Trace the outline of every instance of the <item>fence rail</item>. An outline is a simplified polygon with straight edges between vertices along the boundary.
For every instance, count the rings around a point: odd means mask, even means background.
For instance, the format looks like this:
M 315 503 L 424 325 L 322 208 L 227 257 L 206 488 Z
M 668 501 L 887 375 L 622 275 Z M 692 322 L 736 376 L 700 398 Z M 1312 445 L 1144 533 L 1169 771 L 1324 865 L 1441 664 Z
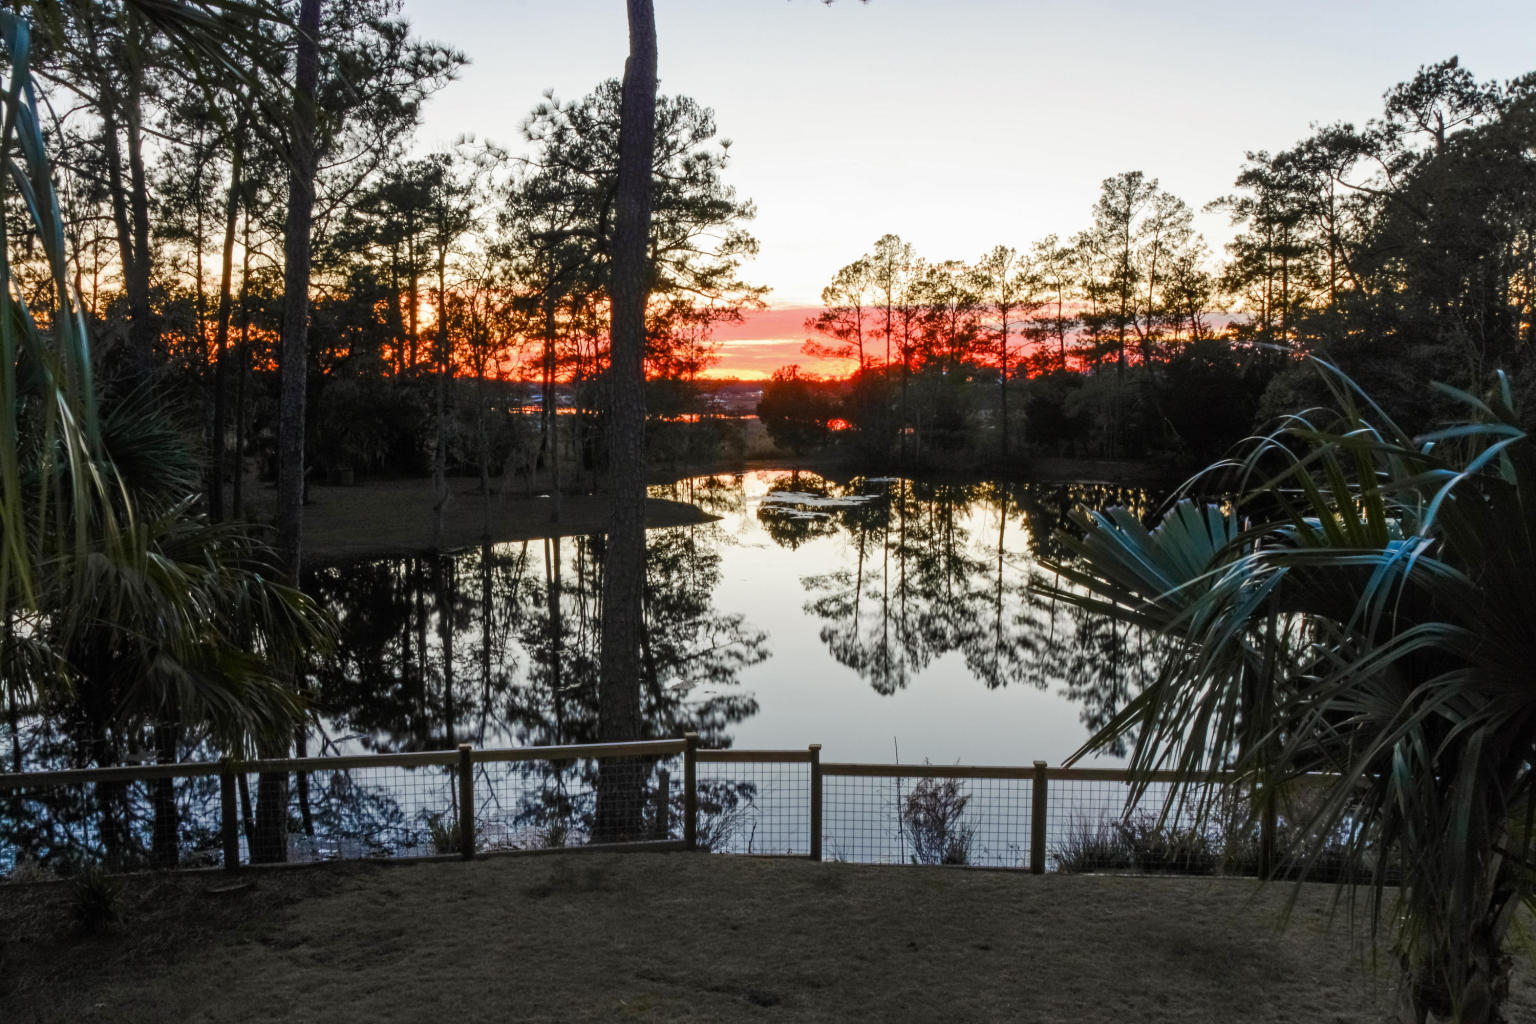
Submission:
M 208 762 L 0 774 L 0 873 L 20 856 L 53 850 L 64 861 L 72 845 L 112 852 L 137 848 L 155 866 L 176 866 L 184 834 L 197 836 L 202 860 L 233 869 L 245 863 L 290 859 L 458 854 L 466 860 L 484 852 L 570 845 L 688 848 L 884 862 L 979 863 L 1045 872 L 1055 849 L 1127 817 L 1133 778 L 1125 770 L 1008 765 L 929 765 L 822 762 L 820 744 L 801 749 L 703 750 L 691 733 L 681 739 L 505 749 L 458 749 L 402 753 Z M 1266 874 L 1274 868 L 1275 801 L 1247 792 L 1245 818 L 1257 837 L 1258 871 Z M 1176 772 L 1158 772 L 1136 778 L 1149 799 L 1186 780 Z M 1233 775 L 1193 779 L 1196 785 L 1231 787 Z

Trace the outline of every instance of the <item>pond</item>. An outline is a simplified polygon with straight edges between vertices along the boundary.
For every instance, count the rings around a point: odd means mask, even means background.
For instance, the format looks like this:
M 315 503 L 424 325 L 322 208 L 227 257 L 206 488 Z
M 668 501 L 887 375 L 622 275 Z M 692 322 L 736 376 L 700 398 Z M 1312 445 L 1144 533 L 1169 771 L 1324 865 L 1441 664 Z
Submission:
M 690 502 L 721 518 L 710 524 L 654 530 L 648 536 L 643 705 L 649 736 L 676 736 L 692 729 L 710 747 L 795 748 L 821 742 L 825 760 L 1028 765 L 1036 758 L 1061 763 L 1151 670 L 1136 632 L 1040 596 L 1030 588 L 1070 507 L 1121 505 L 1144 511 L 1156 497 L 1143 490 L 1099 484 L 929 483 L 894 478 L 855 478 L 842 484 L 809 472 L 761 471 L 687 479 L 651 493 Z M 467 741 L 480 746 L 560 744 L 595 740 L 602 537 L 494 544 L 451 555 L 374 560 L 316 569 L 308 585 L 342 625 L 342 646 L 313 675 L 324 724 L 311 752 L 437 748 Z
M 763 472 L 690 478 L 652 493 L 694 503 L 718 519 L 648 533 L 641 695 L 645 739 L 699 733 L 704 748 L 793 749 L 821 743 L 823 762 L 1025 765 L 1070 757 L 1154 670 L 1149 637 L 1041 594 L 1042 558 L 1063 556 L 1057 537 L 1074 506 L 1149 508 L 1156 497 L 1141 489 L 1095 484 L 931 483 L 895 478 L 832 480 L 809 472 Z M 458 553 L 370 560 L 313 569 L 305 585 L 340 624 L 340 646 L 310 665 L 307 682 L 318 719 L 299 747 L 307 755 L 561 745 L 596 741 L 603 537 L 590 536 L 484 545 Z M 420 855 L 452 849 L 457 787 L 451 768 L 343 767 L 240 780 L 241 847 L 284 859 Z M 45 785 L 0 799 L 0 873 L 25 859 L 47 865 L 218 862 L 219 780 L 207 777 L 170 783 Z M 483 764 L 472 776 L 481 846 L 510 849 L 599 841 L 604 793 L 622 801 L 623 836 L 677 837 L 684 806 L 678 757 Z M 828 779 L 824 816 L 829 857 L 895 861 L 942 858 L 957 835 L 965 862 L 1018 867 L 1025 849 L 1029 782 L 916 783 L 896 776 Z M 751 853 L 808 851 L 808 765 L 717 762 L 699 766 L 699 805 L 707 848 Z M 89 754 L 67 724 L 39 716 L 10 730 L 16 757 L 38 768 L 89 763 Z M 1082 827 L 1119 815 L 1125 792 L 1118 784 L 1103 792 L 1065 790 L 1053 801 L 1052 850 Z M 215 758 L 207 735 L 188 734 L 177 751 L 183 761 Z M 925 847 L 917 822 L 936 815 L 942 829 Z M 1083 763 L 1114 764 L 1122 752 L 1103 750 Z M 129 737 L 122 746 L 153 749 L 153 737 Z

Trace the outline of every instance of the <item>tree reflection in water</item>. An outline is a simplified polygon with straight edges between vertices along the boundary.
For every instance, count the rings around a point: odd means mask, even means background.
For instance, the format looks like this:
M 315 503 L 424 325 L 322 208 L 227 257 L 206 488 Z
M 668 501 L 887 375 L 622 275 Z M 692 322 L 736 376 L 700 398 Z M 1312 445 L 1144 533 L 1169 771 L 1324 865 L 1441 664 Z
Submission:
M 598 667 L 603 537 L 595 536 L 488 545 L 460 554 L 382 560 L 318 569 L 310 580 L 311 592 L 337 615 L 343 634 L 337 656 L 313 668 L 321 746 L 331 751 L 351 745 L 377 751 L 447 749 L 457 744 L 535 746 L 596 742 L 598 722 Z M 758 712 L 757 700 L 739 687 L 740 671 L 767 658 L 766 636 L 738 614 L 721 613 L 711 599 L 720 577 L 719 530 L 711 525 L 654 531 L 648 539 L 642 677 L 638 682 L 646 738 L 674 737 L 693 730 L 708 747 L 729 747 L 732 726 Z M 596 767 L 592 762 L 537 762 L 515 764 L 523 779 L 517 823 L 553 842 L 588 832 Z
M 1136 631 L 1042 599 L 1029 586 L 1041 556 L 1060 554 L 1055 538 L 1071 507 L 1123 505 L 1145 515 L 1155 502 L 1145 490 L 1092 484 L 938 483 L 863 478 L 840 483 L 806 472 L 692 478 L 653 491 L 724 517 L 713 524 L 653 531 L 648 541 L 642 674 L 637 681 L 647 737 L 671 737 L 697 730 L 705 747 L 730 747 L 740 726 L 759 714 L 758 690 L 773 707 L 773 725 L 753 731 L 753 745 L 796 746 L 812 741 L 844 743 L 859 725 L 838 715 L 870 714 L 870 702 L 851 703 L 830 669 L 844 666 L 883 707 L 909 689 L 941 694 L 1021 689 L 1071 701 L 1089 729 L 1101 723 L 1149 681 L 1149 640 Z M 479 546 L 461 553 L 359 562 L 315 570 L 307 585 L 342 623 L 338 652 L 310 672 L 317 724 L 308 746 L 312 753 L 446 749 L 465 741 L 481 747 L 571 744 L 596 739 L 602 537 L 567 538 Z M 346 780 L 316 773 L 294 789 L 293 828 L 374 844 L 382 834 L 426 837 L 429 824 L 402 793 L 361 772 Z M 502 780 L 520 828 L 550 841 L 579 838 L 589 825 L 595 770 L 592 764 L 533 762 Z M 11 834 L 22 848 L 46 849 L 93 814 L 90 794 L 59 794 L 53 806 L 0 814 L 0 842 Z M 85 738 L 37 716 L 12 726 L 12 755 L 39 769 L 86 762 Z M 723 816 L 753 797 L 753 790 L 724 784 L 708 794 L 709 809 Z M 207 792 L 178 790 L 189 829 L 211 822 Z M 660 778 L 648 762 L 638 786 L 653 825 Z M 923 740 L 934 719 L 897 714 L 880 719 Z M 433 787 L 451 802 L 446 772 L 421 768 L 409 787 Z M 769 654 L 768 623 L 785 669 L 753 671 Z M 1031 726 L 1009 710 L 997 731 L 1019 734 Z M 957 755 L 974 761 L 976 748 L 966 738 Z M 145 807 L 128 809 L 134 821 L 153 819 Z M 923 709 L 923 696 L 894 703 Z
M 803 577 L 807 613 L 822 621 L 818 635 L 830 654 L 884 696 L 905 689 L 920 672 L 947 654 L 960 653 L 968 673 L 990 689 L 1015 684 L 1045 689 L 1058 682 L 1061 694 L 1081 706 L 1080 719 L 1092 730 L 1149 681 L 1151 639 L 1139 631 L 1039 597 L 1030 586 L 1040 556 L 1060 553 L 1055 533 L 1068 525 L 1067 512 L 1080 505 L 1099 509 L 1119 504 L 1145 516 L 1156 503 L 1144 489 L 1097 484 L 944 483 L 856 478 L 843 486 L 798 474 L 772 484 L 757 514 L 770 538 L 793 550 L 812 537 L 847 534 L 851 565 Z

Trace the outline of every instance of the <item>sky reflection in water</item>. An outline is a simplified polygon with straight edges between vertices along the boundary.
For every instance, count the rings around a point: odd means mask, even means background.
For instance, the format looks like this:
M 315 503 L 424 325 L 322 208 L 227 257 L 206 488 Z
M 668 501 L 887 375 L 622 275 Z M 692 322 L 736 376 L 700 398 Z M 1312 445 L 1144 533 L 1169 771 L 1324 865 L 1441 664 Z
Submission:
M 821 742 L 825 760 L 1025 764 L 1039 758 L 1058 763 L 1083 744 L 1091 721 L 1119 702 L 1149 669 L 1140 636 L 1031 594 L 1027 582 L 1072 504 L 1148 506 L 1146 491 L 1097 485 L 925 484 L 893 479 L 857 479 L 841 485 L 806 472 L 757 472 L 686 480 L 652 493 L 694 502 L 722 518 L 713 524 L 653 531 L 649 542 L 648 643 L 643 703 L 652 734 L 670 736 L 695 727 L 709 743 L 778 748 Z M 316 674 L 330 734 L 339 750 L 438 747 L 466 740 L 488 746 L 593 740 L 602 538 L 566 538 L 559 542 L 511 543 L 439 558 L 395 559 L 320 570 L 314 586 L 343 621 L 343 649 Z

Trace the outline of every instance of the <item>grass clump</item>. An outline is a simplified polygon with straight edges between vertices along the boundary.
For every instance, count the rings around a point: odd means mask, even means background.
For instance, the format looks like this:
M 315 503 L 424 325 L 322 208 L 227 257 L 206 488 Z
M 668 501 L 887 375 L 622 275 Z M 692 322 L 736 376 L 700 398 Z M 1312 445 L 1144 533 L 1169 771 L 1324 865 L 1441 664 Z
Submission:
M 1066 873 L 1090 873 L 1098 871 L 1128 871 L 1134 867 L 1134 856 L 1119 830 L 1114 827 L 1114 823 L 1103 822 L 1096 825 L 1080 821 L 1069 833 L 1066 839 L 1051 852 L 1059 871 Z
M 71 881 L 69 900 L 70 915 L 79 931 L 85 934 L 99 934 L 122 921 L 123 905 L 123 884 L 109 875 L 99 866 L 93 865 L 85 869 Z
M 1209 835 L 1195 828 L 1164 825 L 1147 815 L 1115 822 L 1113 828 L 1119 831 L 1138 869 L 1145 872 L 1203 875 L 1213 874 L 1219 861 Z
M 1214 874 L 1222 859 L 1218 847 L 1206 833 L 1196 828 L 1165 825 L 1149 815 L 1096 824 L 1079 823 L 1063 843 L 1052 851 L 1059 871 L 1071 873 L 1086 873 L 1098 871 L 1133 871 L 1196 875 Z
M 459 853 L 463 851 L 461 828 L 457 818 L 445 819 L 444 815 L 434 815 L 427 820 L 428 837 L 436 854 L 443 855 Z

